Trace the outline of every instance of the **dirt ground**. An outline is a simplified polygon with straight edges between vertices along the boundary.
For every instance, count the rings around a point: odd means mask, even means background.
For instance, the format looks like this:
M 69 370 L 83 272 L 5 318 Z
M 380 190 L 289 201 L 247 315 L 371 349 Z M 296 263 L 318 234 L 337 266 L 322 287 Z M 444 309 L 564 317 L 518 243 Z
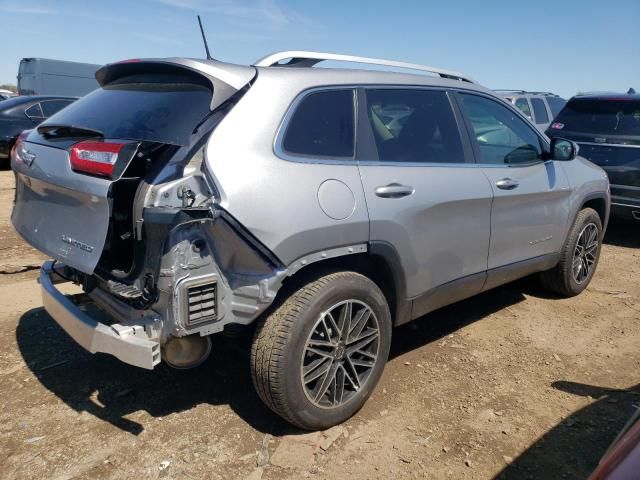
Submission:
M 4 170 L 0 176 L 0 478 L 107 478 L 262 479 L 515 478 L 585 478 L 640 401 L 640 224 L 611 225 L 595 279 L 585 293 L 573 299 L 557 299 L 540 290 L 534 279 L 526 279 L 442 310 L 395 330 L 391 357 L 379 386 L 361 411 L 347 423 L 320 436 L 294 430 L 263 406 L 254 392 L 249 375 L 246 341 L 219 338 L 210 359 L 200 368 L 182 373 L 162 366 L 151 372 L 127 366 L 106 355 L 92 356 L 81 349 L 42 311 L 36 270 L 43 257 L 23 243 L 9 225 L 13 188 L 13 174 Z

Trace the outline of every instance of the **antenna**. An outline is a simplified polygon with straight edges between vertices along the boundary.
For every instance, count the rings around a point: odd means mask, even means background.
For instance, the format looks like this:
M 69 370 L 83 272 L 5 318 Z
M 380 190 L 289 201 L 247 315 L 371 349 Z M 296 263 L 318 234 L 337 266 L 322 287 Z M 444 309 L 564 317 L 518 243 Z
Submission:
M 199 15 L 197 15 L 198 22 L 205 48 L 206 52 L 207 60 L 213 60 L 213 58 L 211 57 L 207 42 L 203 28 L 201 20 Z

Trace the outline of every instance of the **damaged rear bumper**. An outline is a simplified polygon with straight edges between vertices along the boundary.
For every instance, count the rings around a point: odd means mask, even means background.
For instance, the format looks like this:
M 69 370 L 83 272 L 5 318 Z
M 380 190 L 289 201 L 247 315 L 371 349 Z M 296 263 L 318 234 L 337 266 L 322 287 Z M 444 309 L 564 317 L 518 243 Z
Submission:
M 91 353 L 106 353 L 114 356 L 123 362 L 146 369 L 153 369 L 160 361 L 160 343 L 150 338 L 142 320 L 136 323 L 128 322 L 110 325 L 97 321 L 84 311 L 67 296 L 58 290 L 55 285 L 66 281 L 55 272 L 60 268 L 60 263 L 54 271 L 54 262 L 48 261 L 41 268 L 39 280 L 41 287 L 44 308 L 57 323 L 81 346 Z

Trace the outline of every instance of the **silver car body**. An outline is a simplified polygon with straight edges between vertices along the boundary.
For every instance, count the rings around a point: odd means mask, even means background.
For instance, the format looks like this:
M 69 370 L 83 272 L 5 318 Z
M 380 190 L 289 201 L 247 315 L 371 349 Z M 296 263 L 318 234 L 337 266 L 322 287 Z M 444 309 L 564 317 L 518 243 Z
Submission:
M 85 349 L 108 352 L 131 364 L 150 369 L 160 361 L 158 348 L 172 336 L 208 335 L 222 331 L 228 324 L 251 324 L 273 302 L 286 280 L 327 262 L 343 262 L 346 268 L 364 264 L 388 271 L 388 294 L 395 323 L 402 324 L 440 307 L 520 277 L 553 267 L 578 210 L 588 204 L 597 209 L 606 225 L 609 208 L 608 182 L 603 170 L 580 158 L 569 162 L 549 160 L 522 165 L 483 164 L 475 155 L 459 109 L 455 109 L 467 163 L 386 163 L 359 154 L 357 159 L 296 156 L 284 152 L 281 139 L 295 109 L 309 93 L 331 89 L 353 89 L 354 101 L 364 87 L 444 90 L 452 100 L 461 91 L 495 100 L 496 95 L 461 74 L 411 64 L 307 52 L 286 52 L 265 59 L 250 67 L 190 59 L 160 59 L 146 62 L 178 66 L 206 76 L 214 86 L 211 107 L 213 111 L 239 91 L 245 92 L 214 129 L 201 152 L 189 161 L 182 175 L 175 176 L 176 164 L 170 160 L 136 199 L 135 209 L 157 217 L 184 209 L 184 190 L 195 192 L 190 208 L 209 213 L 208 217 L 175 225 L 165 238 L 149 238 L 145 241 L 163 244 L 157 278 L 158 298 L 142 310 L 105 291 L 104 282 L 88 292 L 89 299 L 116 320 L 106 329 L 57 293 L 54 284 L 71 270 L 91 278 L 103 250 L 109 218 L 109 181 L 71 171 L 68 152 L 25 141 L 25 150 L 35 158 L 30 165 L 14 157 L 12 161 L 18 182 L 12 221 L 17 231 L 30 243 L 59 262 L 45 264 L 41 278 L 48 311 Z M 309 68 L 323 59 L 351 60 L 425 70 L 436 76 L 364 70 Z M 192 291 L 215 284 L 215 320 L 188 324 Z M 101 69 L 96 76 L 102 85 L 118 75 L 119 63 Z M 203 237 L 210 249 L 193 247 Z M 548 149 L 548 139 L 536 131 L 542 145 Z M 514 115 L 529 123 L 517 109 L 509 106 Z M 501 188 L 506 179 L 516 187 Z M 290 58 L 288 66 L 278 63 Z

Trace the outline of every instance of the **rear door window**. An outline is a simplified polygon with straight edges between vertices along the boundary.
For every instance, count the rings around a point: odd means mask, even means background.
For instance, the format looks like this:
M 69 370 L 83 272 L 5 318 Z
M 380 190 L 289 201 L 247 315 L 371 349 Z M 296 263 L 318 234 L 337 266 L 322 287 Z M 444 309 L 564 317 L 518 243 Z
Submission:
M 371 89 L 366 91 L 367 114 L 377 149 L 379 162 L 458 163 L 465 162 L 459 130 L 448 96 L 444 91 L 413 89 Z
M 315 157 L 354 158 L 355 129 L 354 112 L 354 92 L 351 88 L 344 90 L 330 90 L 311 93 L 305 96 L 298 105 L 287 126 L 283 142 L 283 149 L 289 154 Z
M 70 100 L 50 100 L 41 102 L 41 106 L 43 113 L 45 117 L 49 117 L 53 115 L 73 102 Z
M 36 104 L 30 106 L 29 108 L 25 109 L 25 115 L 31 119 L 34 120 L 43 120 L 44 117 L 40 103 L 36 103 Z
M 42 125 L 71 125 L 101 131 L 107 139 L 121 139 L 156 142 L 177 145 L 187 145 L 196 126 L 209 114 L 212 95 L 211 87 L 205 79 L 200 80 L 188 75 L 138 75 L 124 78 L 93 91 L 52 116 Z
M 539 98 L 531 98 L 531 103 L 534 111 L 536 124 L 545 124 L 549 122 L 549 120 L 547 112 L 546 107 L 543 100 Z
M 530 108 L 528 101 L 525 97 L 518 97 L 515 102 L 515 106 L 526 116 L 530 119 L 532 119 L 532 116 Z
M 567 103 L 563 98 L 557 97 L 551 97 L 551 96 L 546 98 L 548 104 L 551 111 L 553 117 L 556 117 L 562 109 Z
M 557 117 L 551 127 L 553 129 L 574 132 L 616 136 L 640 136 L 640 100 L 631 99 L 585 98 L 576 97 L 570 100 Z

